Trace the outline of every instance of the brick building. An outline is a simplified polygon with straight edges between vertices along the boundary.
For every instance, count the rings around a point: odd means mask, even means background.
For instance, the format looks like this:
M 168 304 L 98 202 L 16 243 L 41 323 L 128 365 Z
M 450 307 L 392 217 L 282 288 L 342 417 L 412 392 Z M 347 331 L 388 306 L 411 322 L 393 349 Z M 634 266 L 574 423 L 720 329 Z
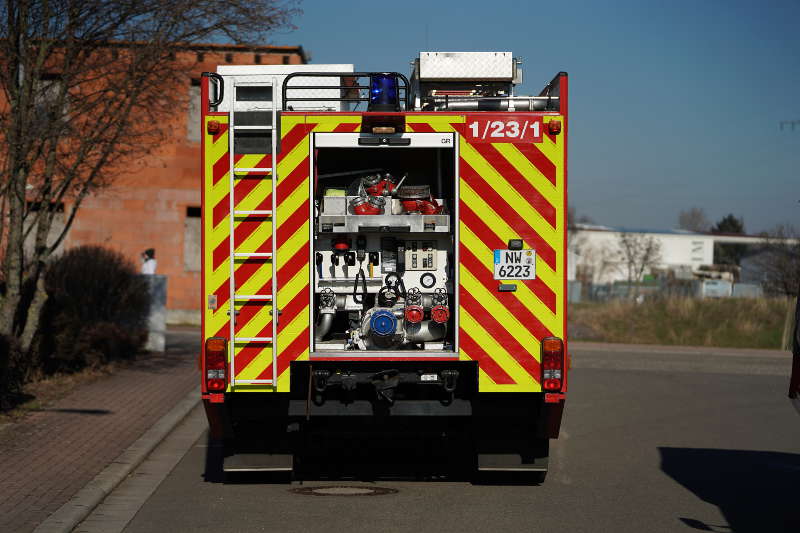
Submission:
M 177 59 L 197 60 L 197 78 L 184 88 L 190 95 L 189 106 L 164 119 L 173 123 L 173 136 L 159 150 L 129 172 L 120 176 L 109 189 L 85 200 L 64 242 L 65 248 L 86 244 L 100 244 L 119 251 L 139 264 L 142 251 L 148 248 L 156 249 L 157 273 L 168 276 L 168 321 L 174 323 L 199 323 L 200 293 L 200 127 L 199 76 L 202 71 L 215 71 L 218 65 L 284 64 L 289 65 L 308 63 L 305 53 L 300 46 L 248 46 L 207 44 L 188 47 L 177 52 Z

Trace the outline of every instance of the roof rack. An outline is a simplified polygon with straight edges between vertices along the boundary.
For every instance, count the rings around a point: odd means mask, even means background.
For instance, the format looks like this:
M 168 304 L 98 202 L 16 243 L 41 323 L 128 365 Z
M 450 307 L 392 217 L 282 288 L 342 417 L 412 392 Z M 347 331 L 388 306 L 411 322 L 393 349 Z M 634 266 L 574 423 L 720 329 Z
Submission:
M 403 92 L 399 100 L 403 110 L 410 110 L 410 85 L 408 79 L 402 74 L 394 72 L 387 73 L 369 72 L 298 72 L 287 75 L 282 84 L 282 107 L 284 111 L 291 111 L 291 101 L 316 102 L 369 102 L 369 85 L 358 84 L 359 78 L 366 78 L 378 74 L 392 74 L 403 83 L 398 85 L 398 90 Z M 305 85 L 299 84 L 291 85 L 290 82 L 303 78 L 318 78 L 321 77 L 340 77 L 340 85 Z M 301 96 L 303 91 L 309 91 L 332 90 L 338 89 L 340 93 L 338 96 L 322 97 Z M 288 95 L 291 90 L 294 96 Z

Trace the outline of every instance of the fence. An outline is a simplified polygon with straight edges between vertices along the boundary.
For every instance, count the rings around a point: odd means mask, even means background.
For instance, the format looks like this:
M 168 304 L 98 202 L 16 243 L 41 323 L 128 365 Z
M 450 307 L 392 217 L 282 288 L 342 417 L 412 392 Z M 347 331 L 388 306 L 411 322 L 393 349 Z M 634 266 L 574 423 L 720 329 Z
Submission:
M 617 299 L 644 299 L 674 297 L 697 298 L 725 298 L 729 297 L 748 298 L 757 298 L 765 296 L 759 284 L 733 283 L 721 280 L 655 280 L 641 283 L 617 282 L 606 284 L 596 284 L 577 281 L 568 281 L 568 302 L 575 303 L 586 301 L 605 301 Z

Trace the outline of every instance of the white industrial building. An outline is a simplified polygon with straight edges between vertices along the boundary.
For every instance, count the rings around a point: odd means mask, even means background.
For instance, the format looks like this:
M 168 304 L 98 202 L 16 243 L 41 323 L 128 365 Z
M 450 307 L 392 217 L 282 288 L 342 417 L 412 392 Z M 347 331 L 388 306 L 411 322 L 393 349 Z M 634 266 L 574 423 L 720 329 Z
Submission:
M 673 272 L 676 277 L 689 279 L 703 266 L 714 265 L 714 243 L 757 244 L 763 242 L 763 238 L 743 235 L 719 235 L 707 233 L 698 233 L 682 230 L 636 230 L 595 225 L 579 224 L 569 235 L 569 264 L 568 274 L 570 280 L 579 279 L 597 284 L 612 283 L 616 281 L 628 281 L 628 272 L 620 248 L 621 233 L 638 240 L 652 239 L 659 244 L 658 260 L 654 262 L 653 266 L 644 270 L 645 275 L 655 270 Z

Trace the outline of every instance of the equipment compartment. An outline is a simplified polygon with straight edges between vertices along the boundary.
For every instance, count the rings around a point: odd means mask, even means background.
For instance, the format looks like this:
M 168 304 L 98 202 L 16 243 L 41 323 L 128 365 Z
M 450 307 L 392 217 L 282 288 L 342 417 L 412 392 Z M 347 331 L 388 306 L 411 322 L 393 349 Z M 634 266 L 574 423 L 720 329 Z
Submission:
M 314 342 L 311 356 L 354 356 L 353 351 L 380 352 L 401 350 L 407 357 L 410 350 L 421 356 L 455 354 L 456 266 L 456 207 L 457 191 L 455 134 L 404 134 L 387 136 L 405 141 L 388 145 L 387 137 L 380 138 L 384 145 L 373 142 L 378 137 L 355 134 L 321 134 L 315 136 L 312 189 L 314 210 L 312 249 L 314 304 L 312 331 Z

